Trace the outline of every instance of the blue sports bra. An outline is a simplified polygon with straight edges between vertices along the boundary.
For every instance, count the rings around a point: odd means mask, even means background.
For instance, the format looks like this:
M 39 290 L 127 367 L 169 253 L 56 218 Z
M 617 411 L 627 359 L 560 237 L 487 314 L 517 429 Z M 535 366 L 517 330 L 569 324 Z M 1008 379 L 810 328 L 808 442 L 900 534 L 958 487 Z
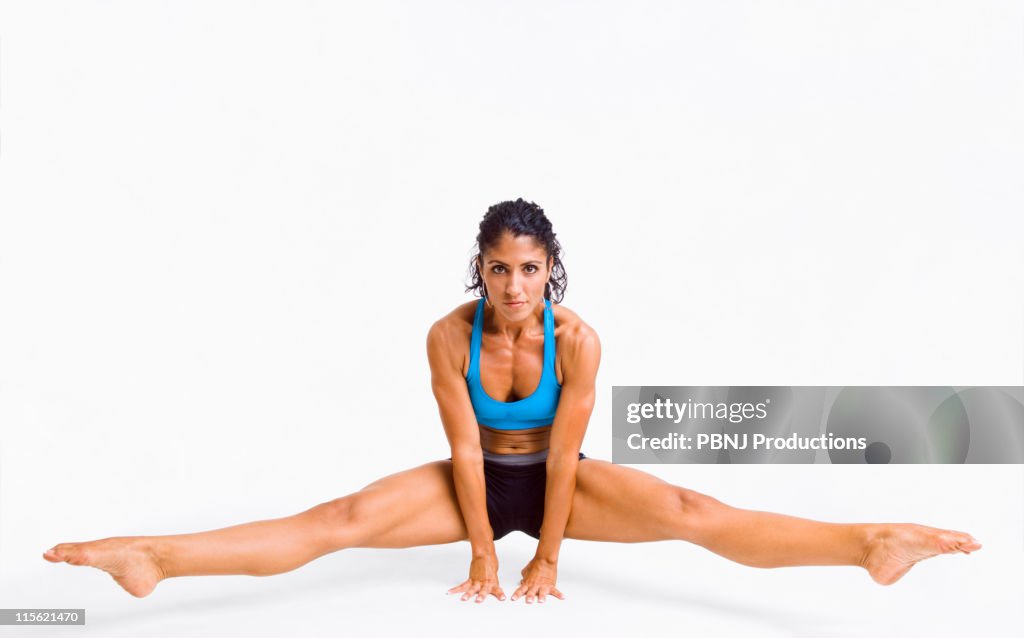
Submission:
M 531 395 L 518 401 L 506 402 L 495 400 L 484 391 L 480 378 L 480 354 L 485 298 L 480 298 L 475 315 L 470 347 L 470 364 L 466 378 L 470 399 L 479 424 L 501 430 L 516 430 L 552 425 L 559 401 L 561 386 L 557 381 L 555 368 L 556 348 L 553 312 L 549 299 L 545 299 L 544 320 L 544 349 L 542 373 L 538 387 Z

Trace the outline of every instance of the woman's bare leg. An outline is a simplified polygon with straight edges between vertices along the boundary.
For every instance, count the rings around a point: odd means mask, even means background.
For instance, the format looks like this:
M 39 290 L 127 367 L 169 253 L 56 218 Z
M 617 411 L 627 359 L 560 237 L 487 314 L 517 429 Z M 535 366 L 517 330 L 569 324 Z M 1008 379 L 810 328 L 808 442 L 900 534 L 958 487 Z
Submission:
M 635 542 L 680 539 L 695 543 L 729 559 L 750 566 L 766 568 L 807 565 L 853 565 L 865 568 L 875 581 L 888 585 L 899 579 L 918 561 L 941 553 L 972 552 L 982 547 L 969 534 L 911 524 L 842 524 L 822 522 L 779 514 L 734 508 L 706 495 L 674 485 L 636 469 L 589 458 L 579 461 L 576 489 L 565 536 L 576 539 L 621 542 Z
M 115 537 L 88 542 L 59 544 L 42 555 L 49 561 L 92 566 L 108 571 L 116 581 L 130 593 L 140 597 L 149 594 L 161 579 L 178 576 L 240 574 L 263 576 L 291 571 L 325 554 L 352 547 L 395 548 L 448 543 L 468 538 L 452 481 L 451 460 L 433 462 L 385 477 L 356 492 L 287 517 L 253 522 L 205 532 L 162 536 Z

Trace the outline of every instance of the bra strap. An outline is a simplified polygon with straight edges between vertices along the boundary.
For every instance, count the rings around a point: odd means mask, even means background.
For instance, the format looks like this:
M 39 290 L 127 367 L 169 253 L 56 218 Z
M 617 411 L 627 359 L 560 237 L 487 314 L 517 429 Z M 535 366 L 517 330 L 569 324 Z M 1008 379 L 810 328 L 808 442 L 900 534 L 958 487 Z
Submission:
M 467 379 L 479 378 L 479 364 L 482 334 L 483 317 L 485 298 L 481 298 L 478 304 L 474 319 L 471 339 L 470 358 L 470 362 Z
M 552 379 L 554 379 L 554 367 L 556 354 L 555 331 L 553 313 L 549 299 L 545 298 L 544 325 L 544 366 L 550 366 L 552 373 Z

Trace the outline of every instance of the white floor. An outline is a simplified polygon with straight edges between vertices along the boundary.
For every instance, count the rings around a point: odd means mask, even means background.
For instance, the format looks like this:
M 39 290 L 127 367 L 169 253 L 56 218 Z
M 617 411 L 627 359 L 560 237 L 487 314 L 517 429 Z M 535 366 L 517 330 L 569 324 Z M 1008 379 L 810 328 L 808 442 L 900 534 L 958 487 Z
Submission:
M 480 605 L 445 596 L 445 590 L 463 580 L 468 564 L 466 543 L 399 550 L 348 550 L 326 556 L 292 572 L 268 578 L 226 576 L 171 579 L 160 584 L 150 596 L 138 600 L 123 592 L 106 574 L 95 569 L 52 564 L 31 555 L 41 543 L 16 532 L 11 518 L 4 521 L 6 562 L 0 589 L 1 607 L 70 607 L 87 609 L 85 627 L 34 627 L 24 635 L 151 636 L 270 635 L 321 635 L 392 636 L 407 632 L 425 636 L 518 636 L 572 630 L 591 635 L 658 635 L 823 637 L 830 636 L 1022 636 L 1018 602 L 1024 598 L 1024 547 L 1019 522 L 1021 487 L 1019 466 L 947 468 L 905 470 L 925 473 L 919 505 L 909 509 L 914 520 L 920 520 L 934 492 L 945 492 L 953 502 L 970 493 L 987 494 L 952 514 L 972 522 L 965 527 L 986 545 L 973 555 L 940 556 L 917 565 L 904 579 L 889 588 L 876 585 L 863 571 L 853 567 L 810 567 L 761 570 L 740 566 L 692 544 L 669 542 L 628 545 L 566 541 L 561 552 L 559 583 L 568 600 L 530 605 L 490 600 Z M 502 581 L 509 595 L 534 546 L 534 540 L 516 532 L 498 542 Z M 955 475 L 972 479 L 961 492 L 941 478 Z M 833 505 L 835 510 L 863 511 L 853 500 Z M 872 472 L 872 468 L 821 468 L 832 476 L 841 471 Z M 781 475 L 762 468 L 759 473 L 767 477 Z M 1004 483 L 1006 489 L 992 490 L 993 481 Z M 55 531 L 48 529 L 44 533 L 48 543 Z

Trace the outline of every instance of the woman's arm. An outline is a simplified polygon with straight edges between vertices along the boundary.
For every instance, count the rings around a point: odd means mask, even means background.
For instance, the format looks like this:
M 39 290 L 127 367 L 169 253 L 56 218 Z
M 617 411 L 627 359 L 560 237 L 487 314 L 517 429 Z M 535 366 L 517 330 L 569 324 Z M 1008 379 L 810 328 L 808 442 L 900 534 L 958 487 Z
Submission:
M 547 462 L 547 479 L 544 517 L 536 556 L 556 563 L 572 503 L 579 452 L 595 402 L 595 382 L 600 360 L 600 342 L 594 330 L 581 322 L 563 349 L 562 367 L 563 381 L 559 403 L 550 436 L 550 446 Z
M 448 592 L 464 591 L 463 601 L 473 594 L 478 594 L 478 603 L 490 592 L 500 599 L 505 599 L 497 580 L 497 561 L 492 530 L 486 508 L 486 497 L 483 458 L 478 428 L 462 370 L 462 362 L 457 360 L 459 336 L 453 327 L 442 320 L 433 325 L 428 333 L 427 346 L 432 378 L 432 387 L 452 453 L 453 477 L 457 498 L 467 530 L 472 550 L 470 577 L 466 582 Z
M 562 352 L 563 383 L 558 407 L 551 431 L 549 452 L 546 467 L 547 477 L 544 514 L 539 541 L 535 556 L 523 571 L 523 582 L 513 595 L 512 601 L 524 594 L 531 603 L 533 595 L 539 595 L 541 602 L 548 592 L 561 598 L 561 593 L 555 588 L 556 568 L 561 543 L 571 508 L 576 481 L 578 455 L 595 401 L 595 382 L 601 354 L 600 342 L 596 333 L 588 325 L 581 323 L 559 346 Z

